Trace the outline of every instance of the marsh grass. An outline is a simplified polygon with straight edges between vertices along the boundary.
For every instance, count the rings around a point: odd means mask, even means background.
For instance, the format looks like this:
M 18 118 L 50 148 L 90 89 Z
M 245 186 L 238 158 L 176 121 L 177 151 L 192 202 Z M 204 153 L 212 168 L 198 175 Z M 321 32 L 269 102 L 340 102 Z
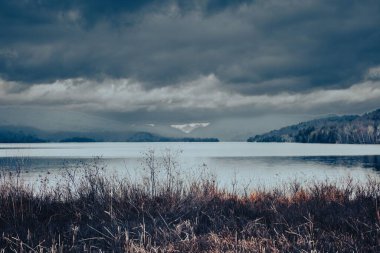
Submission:
M 344 183 L 320 182 L 305 186 L 294 182 L 276 189 L 247 191 L 243 194 L 237 194 L 235 190 L 229 191 L 219 187 L 215 178 L 204 172 L 191 179 L 184 177 L 177 169 L 179 165 L 170 152 L 159 163 L 153 150 L 145 154 L 146 177 L 137 183 L 129 179 L 111 176 L 107 174 L 102 163 L 97 162 L 81 164 L 74 170 L 68 170 L 55 185 L 42 184 L 37 189 L 26 184 L 15 174 L 5 170 L 1 173 L 0 186 L 0 252 L 261 252 L 380 252 L 380 183 L 378 178 L 368 178 L 365 183 L 358 184 L 348 177 Z

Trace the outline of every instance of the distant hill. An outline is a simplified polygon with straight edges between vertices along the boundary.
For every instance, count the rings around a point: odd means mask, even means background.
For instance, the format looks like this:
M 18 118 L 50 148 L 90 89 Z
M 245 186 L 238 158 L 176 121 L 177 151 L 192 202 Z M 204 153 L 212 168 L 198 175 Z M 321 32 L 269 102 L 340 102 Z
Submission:
M 165 137 L 146 132 L 139 132 L 129 137 L 126 141 L 129 142 L 218 142 L 220 141 L 216 138 L 200 138 L 186 137 L 182 138 L 172 137 Z
M 70 138 L 67 138 L 59 141 L 62 142 L 79 142 L 77 143 L 82 142 L 80 143 L 89 142 L 96 142 L 96 140 L 91 138 L 81 137 L 74 137 Z
M 37 143 L 46 142 L 46 140 L 37 136 L 38 133 L 31 128 L 16 128 L 12 129 L 5 127 L 0 127 L 0 143 Z
M 165 137 L 160 135 L 147 132 L 90 132 L 86 133 L 82 132 L 53 132 L 45 131 L 29 127 L 11 126 L 0 126 L 0 143 L 33 143 L 56 142 L 102 142 L 106 141 L 115 142 L 120 142 L 124 141 L 131 142 L 218 142 L 218 138 L 205 138 L 183 137 Z
M 251 137 L 246 141 L 251 142 L 288 142 L 311 143 L 331 143 L 354 144 L 380 144 L 380 109 L 375 111 L 361 115 L 337 116 L 309 121 L 286 127 L 263 134 Z

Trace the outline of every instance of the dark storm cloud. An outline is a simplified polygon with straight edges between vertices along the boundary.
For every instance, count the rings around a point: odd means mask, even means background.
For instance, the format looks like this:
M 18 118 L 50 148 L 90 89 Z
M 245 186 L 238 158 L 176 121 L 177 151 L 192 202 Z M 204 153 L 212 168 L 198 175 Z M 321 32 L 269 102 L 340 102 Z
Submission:
M 213 74 L 217 77 L 225 88 L 243 94 L 273 94 L 284 91 L 293 92 L 304 92 L 326 88 L 348 87 L 362 79 L 368 69 L 380 64 L 380 2 L 375 0 L 353 1 L 297 1 L 293 0 L 221 1 L 106 1 L 95 0 L 81 1 L 35 0 L 14 1 L 0 0 L 0 77 L 9 81 L 17 81 L 29 84 L 52 82 L 57 79 L 80 78 L 92 79 L 121 78 L 135 79 L 149 89 L 156 87 L 176 85 Z

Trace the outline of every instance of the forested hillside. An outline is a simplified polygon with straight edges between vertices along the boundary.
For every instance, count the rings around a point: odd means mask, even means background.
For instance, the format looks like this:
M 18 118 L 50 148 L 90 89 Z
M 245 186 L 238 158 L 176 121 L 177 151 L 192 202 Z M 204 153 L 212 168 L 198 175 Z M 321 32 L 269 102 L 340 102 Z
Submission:
M 338 116 L 304 122 L 269 132 L 261 135 L 257 135 L 248 139 L 248 142 L 289 142 L 312 143 L 337 143 L 360 144 L 380 144 L 380 108 L 378 110 L 358 116 L 359 115 L 342 116 Z

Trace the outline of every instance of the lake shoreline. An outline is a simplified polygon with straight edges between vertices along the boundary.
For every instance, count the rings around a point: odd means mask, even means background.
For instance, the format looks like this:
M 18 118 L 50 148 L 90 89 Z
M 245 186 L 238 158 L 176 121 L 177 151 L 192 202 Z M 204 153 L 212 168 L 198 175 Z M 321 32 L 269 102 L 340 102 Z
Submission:
M 270 188 L 295 179 L 308 183 L 315 181 L 335 180 L 348 176 L 358 179 L 365 179 L 368 174 L 373 176 L 379 175 L 380 167 L 380 146 L 366 145 L 339 145 L 282 143 L 278 144 L 262 143 L 244 143 L 236 142 L 232 143 L 84 143 L 31 144 L 27 145 L 21 144 L 0 145 L 0 166 L 11 171 L 16 167 L 22 166 L 29 173 L 22 173 L 23 177 L 32 179 L 34 183 L 38 183 L 45 176 L 53 177 L 67 167 L 75 167 L 83 163 L 99 158 L 110 174 L 116 174 L 121 177 L 130 175 L 137 180 L 141 179 L 143 168 L 144 155 L 149 151 L 154 151 L 158 161 L 168 154 L 173 155 L 181 168 L 181 173 L 185 175 L 196 174 L 199 170 L 208 169 L 211 173 L 215 174 L 222 185 L 228 189 L 231 185 L 231 180 L 236 178 L 239 184 L 254 187 L 264 185 Z

